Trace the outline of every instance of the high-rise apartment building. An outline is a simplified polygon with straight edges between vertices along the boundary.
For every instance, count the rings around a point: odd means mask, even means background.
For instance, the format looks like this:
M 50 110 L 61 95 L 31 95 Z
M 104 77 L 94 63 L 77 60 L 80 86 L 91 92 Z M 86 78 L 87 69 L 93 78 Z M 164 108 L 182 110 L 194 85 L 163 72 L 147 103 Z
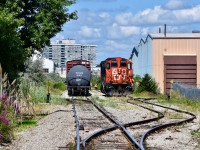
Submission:
M 95 67 L 96 65 L 96 45 L 82 44 L 76 44 L 75 40 L 68 39 L 70 40 L 64 40 L 54 43 L 50 43 L 52 44 L 48 47 L 45 47 L 43 52 L 43 56 L 51 60 L 55 63 L 56 67 L 61 68 L 65 68 L 66 64 L 66 61 L 75 60 L 80 60 L 78 59 L 86 60 L 90 61 L 92 67 Z

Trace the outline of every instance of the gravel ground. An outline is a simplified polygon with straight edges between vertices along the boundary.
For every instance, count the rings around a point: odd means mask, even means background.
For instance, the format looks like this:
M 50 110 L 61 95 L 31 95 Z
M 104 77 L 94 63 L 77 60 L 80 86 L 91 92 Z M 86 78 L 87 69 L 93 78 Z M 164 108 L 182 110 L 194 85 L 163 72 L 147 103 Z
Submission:
M 175 150 L 179 149 L 186 150 L 200 150 L 200 145 L 198 145 L 198 139 L 191 134 L 193 130 L 198 130 L 200 126 L 200 116 L 197 116 L 197 120 L 196 118 L 193 122 L 180 126 L 177 126 L 165 129 L 158 133 L 154 134 L 153 134 L 146 139 L 148 147 L 151 147 L 151 150 L 159 149 L 164 150 Z
M 62 106 L 58 106 L 54 107 L 51 114 L 39 120 L 37 126 L 25 131 L 18 134 L 13 142 L 9 147 L 4 147 L 0 149 L 19 150 L 55 150 L 60 148 L 58 147 L 65 147 L 70 144 L 74 144 L 75 134 L 75 125 L 73 116 L 72 105 L 68 105 L 67 107 Z M 152 150 L 175 150 L 179 149 L 188 150 L 200 150 L 197 146 L 198 142 L 196 138 L 190 134 L 191 132 L 198 129 L 200 126 L 200 117 L 199 114 L 197 118 L 192 123 L 188 123 L 184 125 L 165 129 L 148 137 L 146 141 L 147 143 L 147 147 Z M 106 107 L 106 110 L 116 115 L 115 116 L 120 122 L 125 123 L 133 121 L 141 120 L 141 117 L 147 117 L 143 119 L 152 118 L 155 114 L 151 113 L 147 110 L 142 109 L 136 106 L 130 106 L 127 104 L 128 109 L 122 109 L 116 108 Z M 102 99 L 107 99 L 101 92 L 92 91 L 91 93 L 93 97 L 98 97 Z M 77 113 L 78 117 L 84 119 L 84 114 Z M 65 92 L 63 97 L 70 98 Z M 129 130 L 135 129 L 140 127 L 135 126 Z M 87 113 L 89 119 L 89 115 L 94 115 Z M 80 107 L 77 109 L 81 109 Z M 96 130 L 95 128 L 92 130 Z M 98 116 L 98 114 L 95 115 Z
M 16 136 L 16 138 L 10 146 L 5 148 L 5 147 L 2 149 L 17 150 L 55 150 L 60 148 L 58 147 L 65 147 L 70 143 L 74 143 L 75 131 L 74 125 L 75 127 L 74 121 L 72 108 L 71 104 L 66 107 L 62 106 L 55 106 L 55 108 L 51 111 L 49 115 L 39 120 L 36 127 L 33 127 L 30 129 L 20 133 Z

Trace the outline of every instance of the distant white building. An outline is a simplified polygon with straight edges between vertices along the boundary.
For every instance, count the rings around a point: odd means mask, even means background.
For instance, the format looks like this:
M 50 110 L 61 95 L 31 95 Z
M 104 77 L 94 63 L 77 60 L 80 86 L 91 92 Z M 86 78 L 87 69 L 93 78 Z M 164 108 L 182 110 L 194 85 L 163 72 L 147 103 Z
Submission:
M 53 61 L 43 57 L 43 68 L 45 73 L 53 73 L 54 71 L 54 62 Z
M 75 60 L 79 60 L 79 59 L 83 60 L 87 60 L 90 61 L 92 67 L 95 67 L 96 65 L 96 45 L 82 44 L 76 44 L 75 40 L 74 40 L 68 39 L 70 40 L 64 40 L 54 43 L 53 42 L 48 46 L 45 47 L 43 53 L 43 57 L 47 58 L 53 61 L 55 64 L 57 68 L 61 68 L 65 69 L 66 65 L 66 61 Z
M 92 75 L 96 76 L 100 76 L 100 67 L 93 67 L 91 68 L 92 74 Z
M 35 52 L 37 53 L 32 56 L 32 61 L 34 61 L 38 59 L 42 59 L 43 63 L 43 69 L 45 73 L 50 73 L 54 72 L 54 62 L 53 61 L 43 57 L 42 56 L 39 52 Z

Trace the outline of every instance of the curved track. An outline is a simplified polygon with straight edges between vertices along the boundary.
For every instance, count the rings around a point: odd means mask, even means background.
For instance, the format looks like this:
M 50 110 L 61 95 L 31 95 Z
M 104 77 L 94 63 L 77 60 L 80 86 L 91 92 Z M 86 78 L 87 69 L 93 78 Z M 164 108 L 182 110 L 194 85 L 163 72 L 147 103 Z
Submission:
M 176 121 L 168 123 L 156 125 L 157 126 L 153 127 L 147 131 L 143 134 L 141 139 L 140 141 L 141 149 L 143 150 L 145 149 L 144 146 L 145 139 L 149 136 L 156 131 L 169 127 L 183 124 L 184 123 L 190 122 L 196 118 L 196 117 L 193 113 L 177 109 L 161 105 L 152 103 L 150 102 L 144 101 L 147 100 L 153 100 L 150 98 L 146 98 L 148 99 L 142 98 L 136 98 L 130 97 L 132 100 L 141 102 L 142 103 L 151 104 L 149 105 L 157 106 L 163 108 L 164 108 L 175 111 L 176 112 L 186 114 L 192 116 L 186 119 L 184 119 L 180 121 Z M 127 102 L 131 103 L 133 102 L 129 101 Z
M 91 104 L 108 119 L 111 120 L 109 121 L 115 124 L 109 126 L 107 123 L 107 127 L 104 126 L 103 128 L 91 134 L 90 134 L 84 139 L 80 143 L 79 127 L 79 123 L 73 98 L 72 97 L 72 102 L 74 113 L 75 120 L 76 124 L 76 149 L 78 150 L 82 148 L 84 149 L 88 149 L 87 147 L 91 142 L 92 141 L 100 137 L 108 134 L 113 131 L 114 133 L 115 131 L 117 136 L 117 130 L 120 130 L 122 134 L 126 135 L 125 136 L 133 147 L 130 149 L 136 149 L 145 150 L 144 142 L 147 137 L 156 131 L 166 128 L 171 126 L 178 125 L 188 122 L 189 122 L 196 118 L 197 117 L 193 114 L 189 112 L 172 108 L 161 105 L 156 104 L 145 101 L 146 100 L 151 100 L 151 98 L 146 99 L 144 98 L 135 98 L 131 97 L 131 100 L 127 100 L 127 102 L 138 106 L 158 114 L 158 116 L 149 119 L 145 119 L 140 121 L 136 121 L 128 123 L 123 124 L 118 121 L 109 113 L 102 107 L 100 106 L 92 100 L 88 98 L 86 99 L 88 100 L 80 100 Z M 146 104 L 153 105 L 159 107 L 168 109 L 179 113 L 183 113 L 191 116 L 191 117 L 177 121 L 172 122 L 168 123 L 158 124 L 151 126 L 147 125 L 145 126 L 149 126 L 147 130 L 147 131 L 140 135 L 140 138 L 141 139 L 137 140 L 141 142 L 137 142 L 137 141 L 133 136 L 127 129 L 127 127 L 132 127 L 135 125 L 139 125 L 148 123 L 159 120 L 160 119 L 165 117 L 163 113 L 161 112 L 143 105 L 141 104 Z M 118 148 L 123 145 L 120 141 L 119 147 Z M 140 103 L 133 103 L 133 100 L 138 102 Z

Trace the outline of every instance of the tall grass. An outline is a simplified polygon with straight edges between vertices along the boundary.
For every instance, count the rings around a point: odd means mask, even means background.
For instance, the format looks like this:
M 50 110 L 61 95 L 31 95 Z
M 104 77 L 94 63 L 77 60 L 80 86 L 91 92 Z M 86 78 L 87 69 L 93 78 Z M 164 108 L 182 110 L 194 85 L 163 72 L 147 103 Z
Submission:
M 47 89 L 44 88 L 46 87 L 40 86 L 31 86 L 30 89 L 30 95 L 33 103 L 37 104 L 38 103 L 42 103 L 46 102 L 47 93 Z
M 168 99 L 167 96 L 161 96 L 161 95 L 157 98 L 159 98 L 159 102 L 162 103 L 168 104 L 171 105 L 176 105 L 183 109 L 190 111 L 195 112 L 199 114 L 200 114 L 200 102 L 198 101 L 193 100 L 182 97 L 181 96 L 179 92 L 177 91 L 172 91 L 171 95 L 171 99 Z
M 7 74 L 4 74 L 3 78 L 2 76 L 2 80 L 0 83 L 2 86 L 2 92 L 0 96 L 0 143 L 5 142 L 10 142 L 13 137 L 13 130 L 16 125 L 16 117 L 19 112 L 20 112 L 19 105 L 19 104 L 16 98 L 17 98 L 16 87 L 15 81 L 14 81 L 10 84 L 7 78 Z
M 111 99 L 107 99 L 105 100 L 101 99 L 98 97 L 94 97 L 93 100 L 99 104 L 101 106 L 107 107 L 118 108 L 118 105 L 115 100 Z

